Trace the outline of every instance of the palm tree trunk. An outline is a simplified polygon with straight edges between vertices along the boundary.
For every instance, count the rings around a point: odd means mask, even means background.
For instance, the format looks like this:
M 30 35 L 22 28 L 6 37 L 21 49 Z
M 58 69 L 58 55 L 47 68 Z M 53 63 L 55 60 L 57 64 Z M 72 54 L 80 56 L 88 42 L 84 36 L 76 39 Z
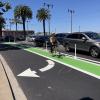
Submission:
M 45 20 L 43 20 L 43 30 L 44 36 L 46 36 L 45 31 Z
M 26 35 L 25 24 L 25 18 L 21 19 L 23 20 L 23 29 L 24 35 L 24 39 L 26 39 Z
M 0 38 L 2 35 L 2 27 L 0 27 Z

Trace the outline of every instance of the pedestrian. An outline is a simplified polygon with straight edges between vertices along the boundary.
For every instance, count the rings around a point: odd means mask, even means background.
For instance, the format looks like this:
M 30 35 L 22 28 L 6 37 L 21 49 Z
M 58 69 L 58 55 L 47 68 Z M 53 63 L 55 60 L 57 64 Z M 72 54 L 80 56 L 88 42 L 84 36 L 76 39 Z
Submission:
M 57 45 L 57 39 L 55 33 L 52 33 L 50 37 L 50 51 L 52 54 L 52 56 L 56 56 L 53 54 L 56 54 L 57 50 L 56 51 Z

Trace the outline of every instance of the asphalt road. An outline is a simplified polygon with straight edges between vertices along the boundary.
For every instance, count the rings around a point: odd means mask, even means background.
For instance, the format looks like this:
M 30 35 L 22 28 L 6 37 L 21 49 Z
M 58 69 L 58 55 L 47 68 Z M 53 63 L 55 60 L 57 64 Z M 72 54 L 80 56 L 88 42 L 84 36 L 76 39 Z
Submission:
M 80 72 L 70 68 L 66 66 L 55 62 L 55 67 L 45 72 L 40 72 L 38 69 L 42 68 L 47 65 L 47 61 L 46 63 L 47 58 L 41 57 L 35 54 L 30 53 L 20 49 L 9 46 L 7 48 L 0 51 L 0 52 L 3 56 L 9 65 L 14 74 L 15 75 L 18 82 L 25 94 L 28 100 L 80 100 L 80 98 L 89 97 L 93 99 L 94 100 L 100 100 L 100 80 L 97 79 Z M 30 69 L 38 72 L 37 73 L 40 77 L 41 78 L 36 78 L 20 77 L 16 76 L 28 68 L 32 68 Z

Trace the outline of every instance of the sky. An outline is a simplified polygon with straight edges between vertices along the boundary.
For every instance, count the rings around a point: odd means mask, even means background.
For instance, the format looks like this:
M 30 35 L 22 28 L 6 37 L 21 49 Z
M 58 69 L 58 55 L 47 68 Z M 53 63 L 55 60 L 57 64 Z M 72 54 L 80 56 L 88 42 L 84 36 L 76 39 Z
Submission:
M 50 24 L 51 22 L 51 32 L 61 33 L 66 32 L 71 32 L 71 17 L 69 11 L 68 13 L 68 9 L 74 10 L 75 12 L 72 17 L 73 19 L 73 30 L 72 30 L 73 32 L 82 31 L 89 31 L 100 32 L 100 0 L 0 0 L 2 1 L 11 3 L 12 9 L 7 12 L 4 16 L 7 20 L 7 23 L 6 28 L 9 29 L 9 18 L 13 18 L 13 14 L 15 6 L 20 5 L 26 5 L 30 7 L 32 9 L 33 13 L 33 17 L 28 24 L 28 30 L 35 30 L 35 32 L 42 32 L 43 30 L 42 22 L 38 22 L 38 20 L 36 18 L 37 10 L 43 7 L 43 3 L 52 4 L 53 6 L 53 8 L 50 8 L 50 12 L 52 16 L 51 17 Z M 48 20 L 46 23 L 46 30 L 48 33 Z M 22 25 L 18 25 L 18 27 L 21 31 L 22 29 Z M 12 30 L 15 30 L 15 25 L 12 25 Z M 26 24 L 26 28 L 27 30 L 27 26 Z

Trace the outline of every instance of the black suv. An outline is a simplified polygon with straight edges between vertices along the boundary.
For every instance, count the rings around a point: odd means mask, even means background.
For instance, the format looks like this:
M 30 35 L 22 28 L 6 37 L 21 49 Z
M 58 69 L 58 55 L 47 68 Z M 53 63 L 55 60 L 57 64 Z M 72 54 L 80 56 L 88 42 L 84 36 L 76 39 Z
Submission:
M 39 47 L 45 46 L 46 42 L 50 43 L 49 42 L 49 36 L 37 36 L 34 40 L 35 46 L 41 46 Z
M 100 54 L 100 34 L 93 32 L 78 32 L 74 33 L 70 33 L 65 39 L 64 37 L 64 42 L 63 40 L 64 44 L 66 50 L 74 49 L 75 48 L 75 44 L 76 44 L 77 50 L 81 50 L 84 51 L 89 52 L 92 57 L 98 57 Z

